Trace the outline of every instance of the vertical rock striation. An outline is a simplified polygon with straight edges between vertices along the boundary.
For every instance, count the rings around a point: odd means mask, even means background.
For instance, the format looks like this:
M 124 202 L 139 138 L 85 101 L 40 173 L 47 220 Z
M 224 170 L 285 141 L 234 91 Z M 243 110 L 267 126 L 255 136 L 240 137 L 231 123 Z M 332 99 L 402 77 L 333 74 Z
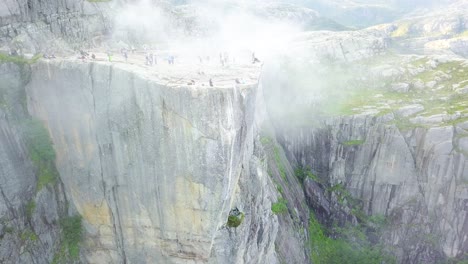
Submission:
M 63 49 L 67 49 L 70 43 L 82 45 L 86 41 L 88 41 L 105 33 L 110 27 L 109 13 L 115 3 L 93 3 L 88 1 L 78 0 L 68 0 L 64 1 L 60 0 L 47 1 L 33 0 L 5 0 L 0 3 L 0 49 L 14 48 L 27 53 L 33 53 L 43 51 L 54 52 Z
M 265 154 L 253 144 L 256 137 L 255 118 L 257 95 L 256 85 L 229 88 L 171 87 L 121 66 L 102 63 L 78 63 L 69 61 L 34 64 L 30 81 L 26 88 L 29 113 L 45 123 L 49 130 L 57 155 L 56 164 L 72 210 L 83 216 L 86 233 L 83 255 L 87 263 L 278 263 L 275 245 L 278 223 L 270 208 L 277 195 L 260 159 Z M 239 228 L 226 227 L 229 212 L 236 207 L 246 215 Z
M 38 178 L 37 169 L 33 166 L 24 136 L 24 122 L 28 118 L 24 107 L 25 99 L 24 86 L 27 82 L 29 71 L 29 67 L 10 64 L 0 64 L 0 263 L 50 263 L 59 245 L 59 217 L 65 214 L 65 203 L 63 191 L 59 182 L 38 188 Z
M 435 263 L 446 256 L 451 257 L 460 257 L 468 250 L 465 237 L 468 235 L 466 203 L 468 168 L 466 164 L 466 146 L 462 145 L 467 135 L 464 124 L 427 128 L 417 128 L 406 131 L 386 123 L 386 117 L 355 116 L 339 118 L 327 121 L 323 127 L 282 133 L 281 141 L 287 151 L 298 160 L 299 164 L 310 167 L 321 177 L 327 179 L 330 184 L 343 183 L 353 196 L 362 200 L 364 211 L 370 215 L 385 215 L 390 222 L 390 226 L 383 236 L 387 244 L 395 247 L 401 263 Z

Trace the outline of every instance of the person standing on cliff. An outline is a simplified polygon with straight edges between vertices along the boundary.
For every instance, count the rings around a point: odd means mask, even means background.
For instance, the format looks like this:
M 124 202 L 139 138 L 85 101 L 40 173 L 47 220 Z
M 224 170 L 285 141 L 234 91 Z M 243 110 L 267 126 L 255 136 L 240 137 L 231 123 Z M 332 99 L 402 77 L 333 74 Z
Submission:
M 145 56 L 145 65 L 148 65 L 149 67 L 150 63 L 149 53 L 146 53 Z
M 123 55 L 125 59 L 125 62 L 129 61 L 128 60 L 128 52 L 125 48 L 123 51 Z
M 252 64 L 259 63 L 260 61 L 255 55 L 255 53 L 253 53 L 252 56 Z

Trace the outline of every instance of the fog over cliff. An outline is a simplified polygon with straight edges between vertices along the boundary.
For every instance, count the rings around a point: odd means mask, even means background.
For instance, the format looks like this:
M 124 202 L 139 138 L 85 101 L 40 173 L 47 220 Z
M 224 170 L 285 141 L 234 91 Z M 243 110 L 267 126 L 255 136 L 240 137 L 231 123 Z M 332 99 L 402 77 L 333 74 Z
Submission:
M 468 2 L 464 0 L 429 1 L 331 0 L 245 1 L 223 0 L 1 0 L 0 5 L 0 263 L 231 263 L 235 264 L 288 263 L 398 263 L 459 264 L 468 262 Z

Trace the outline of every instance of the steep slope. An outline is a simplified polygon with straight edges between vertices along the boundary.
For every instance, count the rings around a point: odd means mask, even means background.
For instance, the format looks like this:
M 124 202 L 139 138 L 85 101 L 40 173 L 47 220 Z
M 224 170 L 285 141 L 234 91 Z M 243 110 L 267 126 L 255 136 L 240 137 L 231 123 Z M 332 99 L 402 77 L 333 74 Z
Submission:
M 31 81 L 27 84 L 26 91 L 29 112 L 44 123 L 49 131 L 57 154 L 56 165 L 64 186 L 71 213 L 82 215 L 85 233 L 82 254 L 84 262 L 94 263 L 109 262 L 220 263 L 274 263 L 279 261 L 274 244 L 288 238 L 299 246 L 291 252 L 282 252 L 282 258 L 289 263 L 302 263 L 304 259 L 304 237 L 293 237 L 288 233 L 277 233 L 279 225 L 270 207 L 277 197 L 277 191 L 260 160 L 264 155 L 261 148 L 254 152 L 255 124 L 256 85 L 220 88 L 207 88 L 183 86 L 169 87 L 128 68 L 124 64 L 80 63 L 73 61 L 38 62 L 32 66 Z M 236 207 L 246 216 L 237 228 L 229 227 L 228 214 Z M 294 223 L 286 223 L 283 228 L 293 228 Z
M 0 188 L 1 199 L 0 206 L 0 263 L 50 263 L 61 246 L 60 221 L 67 219 L 67 206 L 60 180 L 50 176 L 54 167 L 36 155 L 52 148 L 47 143 L 49 139 L 47 133 L 42 126 L 31 120 L 25 108 L 25 97 L 24 86 L 28 81 L 30 71 L 28 65 L 0 64 L 0 177 L 1 181 Z
M 304 181 L 307 198 L 314 211 L 330 229 L 347 222 L 356 225 L 369 225 L 369 216 L 385 217 L 386 224 L 379 240 L 391 248 L 391 252 L 397 256 L 399 263 L 439 263 L 448 259 L 463 259 L 468 250 L 465 239 L 467 235 L 465 201 L 467 169 L 466 164 L 466 140 L 467 101 L 466 92 L 468 65 L 466 61 L 455 57 L 427 57 L 400 55 L 385 51 L 388 47 L 381 49 L 381 55 L 363 47 L 377 43 L 362 38 L 349 43 L 342 41 L 340 45 L 330 45 L 322 52 L 323 42 L 315 41 L 298 47 L 314 47 L 312 52 L 304 52 L 301 61 L 288 57 L 275 68 L 268 83 L 269 91 L 265 93 L 267 105 L 277 133 L 277 138 L 295 168 L 309 168 L 315 176 Z M 342 50 L 349 50 L 347 57 L 354 60 L 345 62 Z M 368 58 L 362 59 L 362 50 L 367 50 Z M 327 43 L 339 40 L 332 37 Z M 355 48 L 356 43 L 360 43 L 361 48 Z
M 26 0 L 5 0 L 0 3 L 0 50 L 8 52 L 13 49 L 20 50 L 20 53 L 53 52 L 70 49 L 70 43 L 74 43 L 72 48 L 78 48 L 94 37 L 100 36 L 110 28 L 110 24 L 108 13 L 114 4 L 113 2 L 105 3 L 95 3 L 80 0 L 62 1 L 56 0 L 52 1 Z

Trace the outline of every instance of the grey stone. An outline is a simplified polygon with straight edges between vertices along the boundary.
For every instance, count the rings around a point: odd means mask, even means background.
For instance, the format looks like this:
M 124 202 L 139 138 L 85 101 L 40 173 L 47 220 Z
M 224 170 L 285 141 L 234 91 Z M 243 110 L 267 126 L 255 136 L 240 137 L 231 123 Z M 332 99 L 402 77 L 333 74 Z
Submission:
M 447 119 L 448 119 L 446 114 L 436 114 L 438 115 L 426 116 L 417 116 L 409 120 L 413 123 L 420 124 L 438 124 L 442 122 Z
M 47 64 L 40 62 L 33 66 L 31 81 L 27 86 L 28 108 L 32 115 L 45 121 L 59 158 L 56 163 L 72 210 L 82 215 L 85 228 L 85 239 L 94 241 L 83 250 L 83 258 L 90 263 L 129 262 L 140 263 L 146 261 L 154 263 L 241 263 L 243 259 L 248 263 L 278 263 L 275 243 L 286 249 L 284 243 L 289 243 L 298 249 L 284 251 L 281 255 L 292 263 L 304 263 L 304 240 L 292 235 L 296 223 L 291 220 L 280 218 L 281 226 L 271 215 L 271 203 L 276 201 L 276 189 L 259 161 L 253 162 L 261 157 L 261 151 L 254 155 L 254 120 L 256 109 L 257 85 L 249 85 L 240 90 L 235 86 L 223 88 L 168 87 L 124 66 L 101 63 L 80 63 L 56 60 Z M 225 228 L 229 212 L 234 206 L 245 213 L 244 223 L 234 230 Z M 298 183 L 288 200 L 299 199 L 303 194 Z M 49 216 L 44 220 L 51 221 L 56 218 L 54 208 L 41 208 Z M 41 194 L 38 199 L 46 201 L 52 199 Z M 289 168 L 288 177 L 295 179 L 293 170 Z M 296 210 L 308 216 L 307 209 Z M 40 238 L 49 239 L 44 232 Z
M 458 142 L 458 145 L 461 151 L 465 151 L 463 152 L 468 153 L 468 137 L 462 137 L 464 138 L 460 138 Z
M 410 87 L 411 86 L 407 83 L 396 83 L 391 85 L 391 88 L 393 91 L 405 93 L 409 91 Z
M 422 111 L 424 111 L 424 106 L 419 104 L 414 104 L 416 105 L 410 105 L 400 108 L 394 112 L 399 116 L 406 117 L 407 117 L 418 113 Z
M 437 83 L 436 81 L 429 81 L 431 82 L 427 82 L 426 85 L 427 87 L 431 89 L 434 88 Z
M 467 250 L 462 241 L 468 230 L 461 228 L 451 228 L 460 217 L 465 219 L 465 212 L 452 205 L 456 203 L 455 192 L 459 197 L 464 188 L 453 185 L 454 180 L 468 177 L 468 172 L 465 168 L 466 158 L 453 150 L 454 127 L 415 128 L 404 134 L 394 127 L 383 124 L 370 118 L 341 117 L 332 122 L 327 121 L 328 126 L 320 128 L 305 128 L 300 130 L 282 131 L 283 144 L 299 162 L 303 166 L 310 166 L 323 179 L 329 179 L 330 183 L 342 182 L 351 194 L 363 200 L 366 212 L 370 214 L 384 214 L 395 221 L 381 239 L 393 246 L 402 263 L 417 263 L 423 260 L 427 263 L 437 263 L 437 259 L 442 259 L 444 254 L 453 256 Z M 418 240 L 419 234 L 429 234 L 426 228 L 418 228 L 422 224 L 434 227 L 438 226 L 437 231 L 432 229 L 431 233 L 437 232 L 443 250 L 428 247 L 423 240 Z M 344 147 L 340 142 L 357 138 L 365 138 L 365 143 L 357 147 Z M 451 224 L 439 226 L 441 219 Z M 413 250 L 423 253 L 416 257 Z M 411 262 L 401 260 L 411 258 Z M 463 140 L 460 145 L 467 143 Z M 406 228 L 409 224 L 413 228 Z M 412 250 L 405 250 L 409 246 Z M 448 241 L 458 241 L 453 243 Z

